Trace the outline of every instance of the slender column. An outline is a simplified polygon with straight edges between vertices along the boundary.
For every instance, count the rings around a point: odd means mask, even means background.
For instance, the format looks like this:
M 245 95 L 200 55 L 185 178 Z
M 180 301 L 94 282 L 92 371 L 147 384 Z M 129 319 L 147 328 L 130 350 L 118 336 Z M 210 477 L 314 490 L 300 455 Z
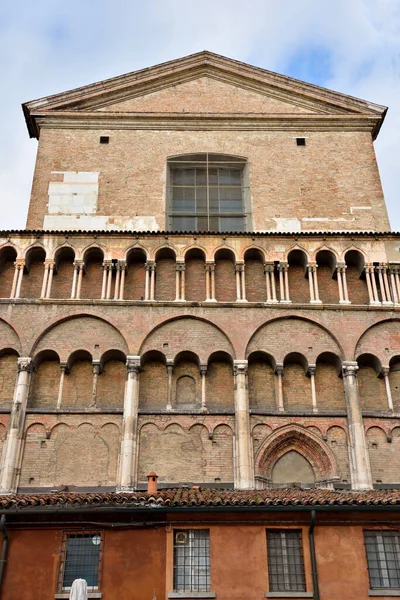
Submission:
M 366 265 L 365 268 L 366 279 L 369 298 L 369 303 L 372 305 L 377 304 L 381 304 L 374 298 L 377 298 L 377 293 L 375 296 L 376 287 L 375 276 L 373 272 L 373 265 Z M 372 282 L 374 283 L 374 287 L 373 289 Z
M 316 389 L 315 381 L 316 365 L 309 365 L 308 370 L 308 374 L 310 377 L 311 388 L 312 404 L 312 409 L 314 413 L 318 412 L 317 402 Z
M 242 265 L 241 266 L 240 274 L 241 280 L 241 301 L 243 302 L 247 302 L 246 298 L 246 294 L 245 275 L 245 264 L 244 264 Z
M 19 271 L 17 285 L 16 289 L 15 298 L 20 298 L 22 284 L 22 280 L 24 271 L 24 267 L 25 265 L 24 261 L 20 261 L 17 259 L 16 263 L 18 263 L 18 267 Z
M 247 360 L 234 360 L 234 367 L 235 389 L 235 423 L 237 467 L 238 479 L 235 483 L 236 487 L 242 489 L 250 489 L 254 488 L 254 473 L 252 467 L 253 460 L 252 458 L 249 411 L 248 391 L 246 378 L 248 362 Z
M 136 472 L 138 442 L 137 438 L 138 434 L 137 428 L 138 420 L 139 388 L 140 366 L 140 356 L 128 356 L 126 364 L 127 370 L 127 377 L 125 390 L 122 433 L 119 478 L 117 488 L 122 491 L 133 491 L 136 479 Z
M 167 394 L 167 404 L 166 409 L 170 411 L 172 410 L 172 393 L 173 373 L 174 361 L 171 359 L 167 359 L 166 364 L 168 381 Z
M 120 296 L 120 282 L 121 274 L 120 265 L 119 261 L 118 261 L 115 266 L 116 270 L 115 286 L 114 293 L 114 300 L 118 300 Z
M 48 266 L 49 266 L 49 271 L 48 269 L 49 274 L 47 284 L 47 288 L 45 296 L 45 298 L 51 298 L 51 291 L 53 278 L 54 268 L 54 262 L 50 262 Z
M 337 278 L 339 297 L 339 303 L 343 305 L 344 299 L 343 287 L 342 280 L 342 272 L 340 267 L 338 265 L 336 269 L 337 274 Z
M 83 261 L 80 261 L 79 266 L 78 278 L 77 285 L 76 299 L 80 299 L 81 294 L 81 290 L 82 284 L 83 273 L 85 266 Z
M 99 376 L 101 372 L 101 368 L 100 361 L 96 361 L 94 360 L 92 364 L 93 366 L 93 373 L 92 394 L 92 398 L 90 406 L 92 408 L 96 408 L 97 394 L 98 380 L 98 376 Z
M 379 297 L 377 289 L 375 273 L 375 269 L 373 265 L 369 265 L 370 271 L 370 275 L 373 293 L 374 300 L 374 304 L 380 304 Z
M 382 304 L 388 304 L 387 299 L 386 292 L 383 279 L 383 269 L 382 265 L 380 265 L 376 267 L 378 274 L 379 285 L 380 291 L 381 292 Z M 377 294 L 375 298 L 378 298 Z
M 67 370 L 67 363 L 60 363 L 61 372 L 60 377 L 59 389 L 57 403 L 57 409 L 60 409 L 62 404 L 63 390 L 64 380 L 65 374 Z
M 270 272 L 270 268 L 268 264 L 269 263 L 264 263 L 264 272 L 266 280 L 266 286 L 267 300 L 267 304 L 271 304 L 272 302 L 271 287 Z
M 19 268 L 17 264 L 18 263 L 14 263 L 15 268 L 14 270 L 14 274 L 11 291 L 10 298 L 14 298 L 15 296 L 16 289 L 18 278 Z
M 313 266 L 309 264 L 307 265 L 308 273 L 309 292 L 310 296 L 310 302 L 313 303 L 315 302 L 314 288 L 314 284 L 312 270 Z
M 200 365 L 201 385 L 201 407 L 203 412 L 207 412 L 206 403 L 206 380 L 207 366 L 206 364 L 202 364 Z
M 126 267 L 126 263 L 124 260 L 120 260 L 118 264 L 120 272 L 120 284 L 119 295 L 119 299 L 122 300 L 124 299 L 124 289 L 125 283 Z
M 389 271 L 391 287 L 392 291 L 393 299 L 394 303 L 397 304 L 399 303 L 399 298 L 397 290 L 396 280 L 395 273 L 395 269 L 392 267 L 390 267 Z
M 111 297 L 112 278 L 114 265 L 110 260 L 107 265 L 108 270 L 107 277 L 106 299 L 110 299 Z
M 10 423 L 5 443 L 5 447 L 3 455 L 3 467 L 1 472 L 0 485 L 0 493 L 6 493 L 15 492 L 17 487 L 16 474 L 17 465 L 23 439 L 25 415 L 31 377 L 33 369 L 31 359 L 28 357 L 18 358 L 18 374 L 14 393 L 12 409 L 10 417 Z
M 398 297 L 400 302 L 400 284 L 399 269 L 397 268 L 396 267 L 395 274 L 396 288 Z
M 40 298 L 45 298 L 46 296 L 47 283 L 48 279 L 49 269 L 49 263 L 44 262 L 44 268 L 43 281 L 42 285 Z
M 181 301 L 185 301 L 185 264 L 182 264 L 181 267 Z
M 289 289 L 288 270 L 289 265 L 286 263 L 284 265 L 284 276 L 285 294 L 286 298 L 285 301 L 287 302 L 291 302 L 289 293 Z
M 279 284 L 280 298 L 280 302 L 285 302 L 285 293 L 284 284 L 283 271 L 283 267 L 281 263 L 278 265 L 279 279 Z
M 211 268 L 210 272 L 211 278 L 211 301 L 216 301 L 215 281 L 215 263 L 213 263 L 212 265 L 211 263 Z
M 275 374 L 277 375 L 278 381 L 278 409 L 280 412 L 284 412 L 284 408 L 283 387 L 283 368 L 284 370 L 283 364 L 277 364 L 275 368 Z
M 175 301 L 179 301 L 180 299 L 180 270 L 178 264 L 176 264 L 175 277 L 175 287 L 176 285 Z
M 155 286 L 156 268 L 156 264 L 154 261 L 151 266 L 150 279 L 150 300 L 154 301 L 155 299 Z
M 74 267 L 73 278 L 72 282 L 71 295 L 71 299 L 75 299 L 76 295 L 77 282 L 77 278 L 79 269 L 79 265 L 75 260 L 73 266 Z
M 346 272 L 347 267 L 345 263 L 337 263 L 337 275 L 339 290 L 339 297 L 342 288 L 342 296 L 339 300 L 339 303 L 344 304 L 348 304 L 352 303 L 349 300 L 347 283 Z
M 387 395 L 388 409 L 389 411 L 393 412 L 394 408 L 393 407 L 393 403 L 391 391 L 390 384 L 389 376 L 390 368 L 389 366 L 385 367 L 382 367 L 381 373 L 383 377 L 385 385 L 386 395 Z
M 102 300 L 107 298 L 106 297 L 107 281 L 108 267 L 107 263 L 104 262 L 103 265 L 103 276 L 102 281 L 101 298 Z
M 241 265 L 236 264 L 235 266 L 236 280 L 236 291 L 237 297 L 236 301 L 240 301 L 241 299 L 241 281 L 240 277 L 241 277 L 240 273 L 241 269 Z
M 145 265 L 145 299 L 146 301 L 150 300 L 150 286 L 151 272 L 152 262 L 148 261 Z
M 271 285 L 272 298 L 272 302 L 276 303 L 277 301 L 276 289 L 275 280 L 275 265 L 272 263 L 270 271 Z
M 395 302 L 394 301 L 391 294 L 388 277 L 388 265 L 384 264 L 385 265 L 381 265 L 382 269 L 382 273 L 384 286 L 386 295 L 387 304 L 392 304 Z
M 317 273 L 317 265 L 315 264 L 312 268 L 312 274 L 314 285 L 314 291 L 315 299 L 315 303 L 321 303 L 321 301 L 319 297 L 319 291 Z
M 350 469 L 351 473 L 352 489 L 357 490 L 363 490 L 372 489 L 372 482 L 369 456 L 366 442 L 359 396 L 357 377 L 358 364 L 350 360 L 342 363 L 342 370 L 347 410 L 348 432 L 349 437 L 348 444 Z
M 210 293 L 210 265 L 205 264 L 205 273 L 206 293 L 206 301 L 210 301 L 211 300 Z

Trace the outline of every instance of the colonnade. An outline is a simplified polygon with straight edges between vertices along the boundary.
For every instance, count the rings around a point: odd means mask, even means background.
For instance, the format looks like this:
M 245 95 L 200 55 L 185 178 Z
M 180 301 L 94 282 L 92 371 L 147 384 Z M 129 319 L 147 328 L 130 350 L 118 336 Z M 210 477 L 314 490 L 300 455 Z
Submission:
M 133 490 L 137 481 L 138 447 L 138 423 L 141 356 L 129 355 L 126 361 L 126 379 L 124 396 L 123 415 L 118 481 L 118 490 Z M 348 446 L 352 488 L 356 490 L 372 488 L 372 482 L 357 380 L 358 364 L 352 361 L 342 362 L 342 370 L 347 411 L 348 431 Z M 26 410 L 33 367 L 31 357 L 18 358 L 18 374 L 15 388 L 8 432 L 3 455 L 3 462 L 0 479 L 0 493 L 15 492 L 18 484 L 18 471 L 23 445 Z M 254 488 L 255 482 L 254 463 L 251 433 L 247 375 L 248 367 L 248 360 L 235 360 L 233 365 L 235 420 L 234 453 L 235 487 L 243 489 Z M 282 408 L 282 377 L 283 365 L 278 365 L 277 370 L 280 393 L 280 408 Z M 93 395 L 95 399 L 97 377 L 99 372 L 100 364 L 94 364 Z M 62 365 L 58 406 L 62 395 L 62 383 L 66 367 Z M 313 407 L 316 408 L 315 385 L 311 384 Z M 202 390 L 204 390 L 205 369 L 202 368 Z M 167 365 L 169 377 L 171 373 L 171 365 Z M 168 406 L 172 402 L 169 395 Z
M 400 268 L 389 264 L 366 264 L 364 268 L 365 282 L 368 293 L 368 301 L 370 305 L 400 305 Z M 266 304 L 287 303 L 292 302 L 290 292 L 290 267 L 289 262 L 263 262 L 265 281 Z M 121 301 L 125 299 L 125 283 L 127 268 L 127 260 L 104 260 L 103 267 L 100 299 Z M 144 301 L 156 301 L 157 261 L 149 260 L 143 264 L 145 270 Z M 216 262 L 207 260 L 204 264 L 205 290 L 205 298 L 198 298 L 198 301 L 216 302 Z M 335 269 L 335 277 L 337 281 L 337 300 L 339 304 L 351 304 L 346 274 L 346 263 L 337 263 Z M 314 304 L 321 304 L 318 276 L 318 263 L 310 262 L 306 265 L 309 293 L 309 303 Z M 74 300 L 81 299 L 82 283 L 86 266 L 84 261 L 76 259 L 73 263 L 73 272 L 69 297 Z M 238 261 L 234 264 L 236 287 L 236 302 L 247 303 L 246 290 L 246 261 Z M 40 299 L 51 299 L 55 270 L 55 262 L 45 259 L 43 277 L 40 295 Z M 183 261 L 176 261 L 175 276 L 175 301 L 184 302 L 186 289 L 185 274 L 187 264 Z M 9 298 L 20 298 L 25 264 L 23 259 L 17 259 Z

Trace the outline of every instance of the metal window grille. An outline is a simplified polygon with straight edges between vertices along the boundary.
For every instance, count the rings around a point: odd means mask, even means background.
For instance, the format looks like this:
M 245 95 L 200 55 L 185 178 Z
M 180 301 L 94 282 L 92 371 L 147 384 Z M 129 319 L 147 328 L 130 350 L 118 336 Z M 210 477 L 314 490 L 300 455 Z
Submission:
M 275 530 L 273 531 L 267 531 L 267 545 L 268 557 L 269 583 L 270 591 L 283 592 L 306 592 L 304 565 L 302 549 L 302 544 L 301 531 L 287 530 Z
M 370 582 L 371 589 L 382 588 L 400 588 L 400 532 L 384 531 L 365 531 L 364 535 Z
M 246 231 L 247 215 L 245 208 L 248 190 L 244 185 L 244 170 L 247 162 L 236 157 L 204 153 L 206 154 L 181 156 L 169 160 L 169 183 L 168 187 L 169 227 L 173 230 L 210 231 Z
M 71 588 L 73 581 L 78 578 L 86 579 L 89 591 L 97 590 L 101 589 L 101 568 L 104 540 L 103 532 L 99 531 L 84 531 L 74 531 L 64 532 L 62 545 L 60 551 L 58 575 L 58 591 L 61 592 Z
M 209 530 L 183 530 L 174 532 L 174 590 L 177 592 L 193 592 L 210 591 L 210 559 Z

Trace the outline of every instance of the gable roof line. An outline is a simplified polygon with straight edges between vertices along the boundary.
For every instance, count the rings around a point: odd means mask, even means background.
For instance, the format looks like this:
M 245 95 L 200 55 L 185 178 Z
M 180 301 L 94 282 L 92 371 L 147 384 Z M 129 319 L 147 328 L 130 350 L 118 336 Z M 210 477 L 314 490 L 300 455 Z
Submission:
M 33 119 L 35 110 L 62 109 L 72 105 L 86 104 L 90 106 L 95 99 L 106 105 L 115 100 L 115 95 L 129 88 L 131 96 L 135 87 L 138 94 L 149 93 L 155 88 L 154 83 L 163 83 L 164 87 L 183 80 L 182 74 L 187 73 L 191 79 L 199 74 L 216 76 L 219 74 L 221 79 L 233 79 L 254 87 L 259 86 L 261 91 L 267 86 L 279 96 L 296 96 L 306 102 L 322 105 L 326 105 L 349 112 L 374 114 L 383 118 L 386 111 L 385 107 L 292 78 L 256 67 L 207 51 L 198 53 L 133 72 L 57 94 L 44 97 L 22 104 L 30 134 L 35 130 Z M 121 101 L 120 94 L 116 101 Z

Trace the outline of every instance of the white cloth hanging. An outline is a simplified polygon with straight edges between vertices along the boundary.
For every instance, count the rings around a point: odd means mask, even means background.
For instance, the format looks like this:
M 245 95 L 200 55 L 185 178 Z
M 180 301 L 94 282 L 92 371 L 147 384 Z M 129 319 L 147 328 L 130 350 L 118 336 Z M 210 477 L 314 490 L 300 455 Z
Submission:
M 69 598 L 72 600 L 88 600 L 87 587 L 87 583 L 85 579 L 75 579 L 72 584 Z

